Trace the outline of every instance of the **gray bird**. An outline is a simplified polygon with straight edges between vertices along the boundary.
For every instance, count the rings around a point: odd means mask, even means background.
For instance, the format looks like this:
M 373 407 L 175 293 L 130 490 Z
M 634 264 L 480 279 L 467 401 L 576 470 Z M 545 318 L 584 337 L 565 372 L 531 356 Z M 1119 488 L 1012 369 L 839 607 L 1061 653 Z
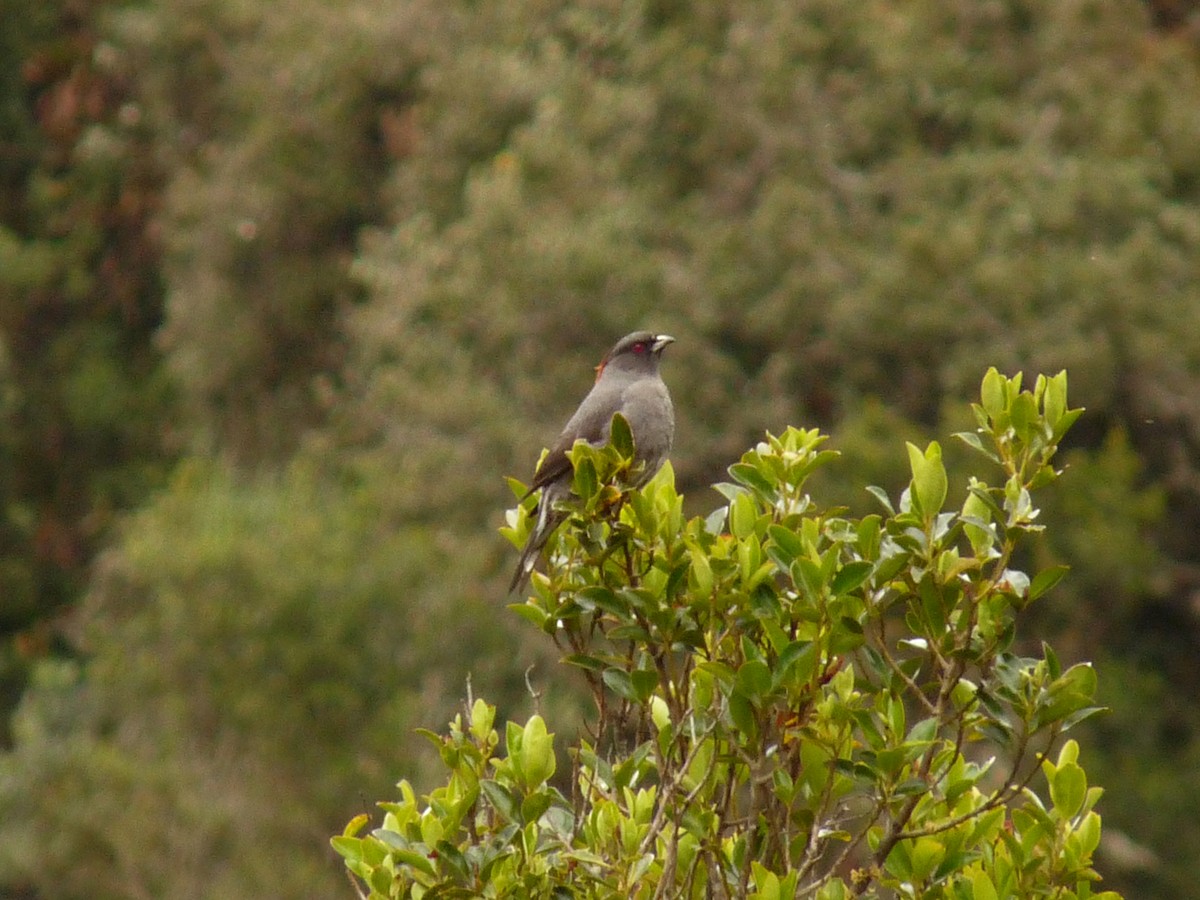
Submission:
M 612 416 L 619 411 L 628 422 L 633 436 L 636 460 L 644 464 L 636 486 L 644 484 L 658 471 L 670 452 L 674 433 L 674 416 L 671 398 L 659 372 L 662 350 L 675 339 L 665 334 L 637 330 L 618 341 L 598 366 L 596 381 L 538 468 L 525 498 L 539 489 L 538 518 L 524 548 L 510 585 L 510 593 L 523 586 L 533 569 L 539 552 L 566 515 L 555 506 L 571 494 L 573 467 L 566 454 L 580 438 L 600 447 L 608 442 Z

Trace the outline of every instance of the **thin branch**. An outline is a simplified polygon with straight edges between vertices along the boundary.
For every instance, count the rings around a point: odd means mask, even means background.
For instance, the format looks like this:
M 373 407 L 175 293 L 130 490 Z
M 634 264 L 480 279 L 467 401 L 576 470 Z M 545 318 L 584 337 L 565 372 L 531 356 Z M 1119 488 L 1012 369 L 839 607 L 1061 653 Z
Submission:
M 878 620 L 879 624 L 879 649 L 885 661 L 893 672 L 899 676 L 925 709 L 929 715 L 934 716 L 938 715 L 938 711 L 931 700 L 926 696 L 924 691 L 900 666 L 892 655 L 887 646 L 883 625 L 882 615 Z
M 1052 731 L 1046 749 L 1036 754 L 1035 763 L 1024 777 L 1018 782 L 1010 784 L 999 790 L 980 807 L 951 819 L 920 828 L 901 832 L 899 836 L 901 840 L 933 835 L 949 830 L 1012 800 L 1027 788 L 1039 770 L 1039 763 L 1049 758 L 1049 753 L 1058 737 L 1058 730 L 1056 726 Z M 1006 783 L 1014 779 L 1024 757 L 1023 750 L 1017 757 Z

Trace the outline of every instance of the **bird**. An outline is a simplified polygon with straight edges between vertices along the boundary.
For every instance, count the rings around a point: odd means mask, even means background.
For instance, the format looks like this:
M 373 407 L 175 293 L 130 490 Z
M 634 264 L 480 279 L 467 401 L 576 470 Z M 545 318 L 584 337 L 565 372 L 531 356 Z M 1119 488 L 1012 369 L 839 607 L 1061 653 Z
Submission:
M 597 366 L 595 382 L 537 468 L 533 480 L 521 501 L 540 490 L 536 521 L 521 554 L 509 588 L 510 593 L 520 589 L 530 577 L 540 551 L 567 515 L 557 508 L 557 503 L 570 495 L 573 479 L 573 466 L 567 454 L 580 438 L 597 447 L 607 444 L 613 415 L 620 412 L 629 425 L 633 437 L 635 462 L 643 464 L 634 487 L 644 485 L 659 470 L 671 450 L 674 434 L 674 410 L 670 395 L 659 370 L 663 350 L 676 339 L 671 336 L 642 330 L 632 332 L 619 340 Z

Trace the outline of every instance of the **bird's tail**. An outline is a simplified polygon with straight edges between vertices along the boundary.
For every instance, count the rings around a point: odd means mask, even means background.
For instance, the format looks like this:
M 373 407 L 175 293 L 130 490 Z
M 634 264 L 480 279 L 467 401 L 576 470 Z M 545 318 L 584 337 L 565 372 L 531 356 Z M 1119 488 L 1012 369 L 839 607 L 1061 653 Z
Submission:
M 540 552 L 553 533 L 566 517 L 566 513 L 555 508 L 556 493 L 547 487 L 539 498 L 538 518 L 521 553 L 518 563 L 510 583 L 509 594 L 519 590 L 526 585 L 535 566 Z

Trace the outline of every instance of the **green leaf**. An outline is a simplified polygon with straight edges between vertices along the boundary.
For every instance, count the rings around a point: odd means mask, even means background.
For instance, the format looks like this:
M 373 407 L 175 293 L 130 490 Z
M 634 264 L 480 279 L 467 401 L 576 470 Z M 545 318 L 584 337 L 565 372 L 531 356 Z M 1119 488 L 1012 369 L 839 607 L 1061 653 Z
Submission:
M 530 603 L 514 603 L 508 605 L 508 609 L 514 612 L 522 618 L 530 622 L 539 628 L 544 628 L 550 616 L 546 611 Z
M 829 637 L 829 648 L 831 653 L 839 655 L 849 653 L 866 643 L 862 623 L 848 616 L 840 616 L 834 624 Z
M 1099 714 L 1109 712 L 1109 708 L 1100 706 L 1085 706 L 1071 713 L 1060 720 L 1059 725 L 1060 732 L 1065 732 L 1074 726 L 1087 719 Z
M 659 682 L 659 675 L 654 669 L 638 669 L 629 674 L 636 701 L 642 703 L 648 701 Z
M 1077 763 L 1079 754 L 1079 744 L 1074 740 L 1068 740 L 1060 747 L 1058 755 L 1054 763 L 1057 766 L 1064 766 L 1070 764 Z
M 993 841 L 1003 829 L 1007 814 L 1005 808 L 1001 806 L 980 815 L 975 821 L 966 840 L 966 845 L 971 846 L 982 843 L 987 843 Z
M 1043 402 L 1044 418 L 1053 431 L 1057 426 L 1067 411 L 1067 372 L 1063 370 L 1056 375 L 1047 380 Z
M 1087 789 L 1086 774 L 1080 766 L 1072 762 L 1058 767 L 1049 778 L 1050 797 L 1055 809 L 1064 819 L 1071 819 L 1079 812 L 1086 797 Z
M 577 441 L 574 456 L 573 490 L 585 503 L 596 495 L 599 487 L 599 482 L 594 462 L 590 457 L 578 452 L 581 444 L 586 442 Z
M 482 793 L 493 808 L 508 822 L 519 822 L 520 807 L 516 797 L 507 789 L 496 781 L 488 779 L 480 781 L 479 785 Z
M 729 522 L 732 534 L 740 540 L 744 539 L 754 533 L 758 515 L 755 505 L 751 497 L 745 493 L 739 493 L 730 504 Z
M 797 640 L 788 644 L 780 654 L 776 663 L 773 687 L 778 685 L 789 679 L 802 684 L 809 680 L 815 670 L 818 646 L 812 641 Z
M 437 875 L 437 869 L 425 853 L 416 850 L 401 848 L 395 848 L 390 851 L 393 858 L 397 863 L 409 866 L 431 877 Z
M 362 856 L 363 839 L 355 837 L 339 836 L 334 836 L 330 841 L 332 848 L 340 855 L 349 862 L 360 860 Z
M 917 511 L 928 524 L 932 522 L 944 503 L 947 491 L 947 477 L 942 461 L 942 452 L 939 444 L 933 440 L 923 453 L 914 444 L 906 443 L 912 473 L 913 497 L 916 502 Z
M 660 732 L 666 729 L 671 725 L 670 710 L 664 698 L 658 695 L 654 695 L 649 698 L 651 718 L 656 727 Z
M 912 855 L 912 842 L 902 840 L 895 845 L 885 861 L 885 868 L 891 874 L 903 880 L 908 881 L 914 880 L 913 875 L 911 853 Z
M 972 888 L 972 900 L 1000 900 L 995 886 L 988 874 L 981 869 L 975 869 L 970 876 Z
M 542 789 L 531 792 L 523 801 L 521 805 L 521 821 L 528 823 L 537 821 L 549 807 L 553 799 L 553 794 L 548 790 Z
M 776 524 L 768 525 L 768 533 L 775 546 L 778 548 L 781 558 L 777 560 L 783 568 L 789 567 L 793 561 L 804 553 L 804 543 L 800 536 L 794 531 Z
M 1052 430 L 1051 441 L 1054 444 L 1058 444 L 1065 435 L 1083 413 L 1085 411 L 1082 407 L 1066 411 Z
M 1034 430 L 1039 418 L 1036 403 L 1032 395 L 1028 393 L 1022 393 L 1015 396 L 1011 404 L 1010 411 L 1013 428 L 1019 437 L 1026 442 L 1031 441 L 1034 435 Z
M 468 877 L 469 866 L 463 854 L 456 846 L 445 840 L 438 840 L 435 845 L 439 860 L 445 868 L 450 870 L 460 881 Z
M 603 683 L 618 696 L 632 702 L 639 702 L 638 693 L 628 672 L 615 668 L 608 668 L 602 674 Z
M 1060 662 L 1057 655 L 1051 646 L 1043 640 L 1042 645 L 1043 654 L 1046 664 L 1048 673 L 1052 679 L 1057 679 L 1061 677 L 1062 671 Z
M 628 624 L 615 627 L 608 631 L 608 637 L 612 640 L 627 640 L 641 643 L 650 640 L 650 636 L 648 631 L 644 627 L 639 625 Z
M 929 717 L 919 721 L 913 725 L 906 739 L 906 742 L 925 746 L 936 737 L 938 730 L 938 720 L 934 717 Z
M 1070 667 L 1064 675 L 1062 681 L 1071 691 L 1083 696 L 1090 698 L 1094 697 L 1097 685 L 1097 678 L 1095 670 L 1090 663 L 1079 663 Z
M 529 487 L 518 479 L 508 476 L 505 480 L 508 487 L 518 501 L 525 501 L 526 504 L 532 506 L 535 501 L 532 497 L 527 496 L 529 492 Z
M 990 525 L 992 508 L 980 493 L 972 489 L 965 500 L 962 514 L 964 522 L 964 529 L 973 550 L 977 557 L 985 557 L 995 544 L 996 536 Z M 980 486 L 974 481 L 971 487 L 976 488 Z
M 364 827 L 369 823 L 370 817 L 366 814 L 358 814 L 351 819 L 344 828 L 342 836 L 349 837 L 354 837 L 359 834 Z
M 808 557 L 802 557 L 797 559 L 791 570 L 791 575 L 794 582 L 802 588 L 806 597 L 817 599 L 822 595 L 824 584 L 821 567 Z
M 744 539 L 739 539 L 737 546 L 737 555 L 739 566 L 739 572 L 744 590 L 752 590 L 754 586 L 753 581 L 755 574 L 763 563 L 761 545 L 753 532 Z
M 477 740 L 482 742 L 488 738 L 492 731 L 495 719 L 495 707 L 488 704 L 481 698 L 477 698 L 471 708 L 469 729 L 472 735 Z
M 984 446 L 980 437 L 977 432 L 956 432 L 952 436 L 961 441 L 991 461 L 999 464 L 1001 461 L 998 455 L 992 450 Z
M 911 851 L 911 869 L 913 881 L 922 882 L 930 878 L 937 869 L 945 856 L 946 850 L 945 845 L 935 837 L 925 836 L 916 840 Z
M 732 720 L 736 728 L 751 740 L 757 735 L 757 728 L 754 709 L 749 699 L 742 694 L 736 692 L 729 695 L 728 702 L 728 709 Z
M 575 596 L 575 602 L 584 610 L 600 609 L 610 614 L 619 621 L 628 621 L 632 618 L 630 597 L 636 602 L 636 596 L 624 591 L 619 596 L 609 588 L 598 586 L 592 586 L 579 591 Z
M 928 572 L 918 584 L 918 595 L 921 601 L 923 610 L 935 635 L 943 631 L 946 625 L 946 607 L 945 598 L 940 587 Z
M 714 586 L 714 577 L 708 557 L 704 550 L 698 547 L 691 547 L 690 552 L 690 571 L 689 585 L 700 597 L 707 597 L 712 594 Z
M 758 861 L 752 861 L 751 868 L 755 890 L 749 897 L 753 900 L 781 900 L 780 882 L 778 876 L 771 872 Z
M 1079 852 L 1082 858 L 1088 859 L 1097 848 L 1101 837 L 1101 820 L 1099 815 L 1094 812 L 1089 812 L 1082 820 L 1072 836 L 1076 839 Z
M 548 732 L 543 718 L 535 713 L 526 723 L 521 742 L 520 753 L 523 758 L 523 769 L 527 789 L 533 789 L 539 787 L 554 774 L 556 767 L 556 760 L 553 748 L 553 735 Z
M 598 657 L 586 654 L 578 653 L 565 655 L 562 659 L 564 663 L 588 670 L 593 671 L 602 671 L 605 667 L 605 662 Z
M 1047 568 L 1038 573 L 1031 582 L 1028 595 L 1030 601 L 1035 600 L 1053 588 L 1070 571 L 1070 567 L 1066 565 L 1056 565 Z
M 831 593 L 835 596 L 840 596 L 848 593 L 860 587 L 869 577 L 874 567 L 872 563 L 865 561 L 855 561 L 844 564 L 834 577 L 831 584 Z
M 865 560 L 873 561 L 878 559 L 879 555 L 881 539 L 881 518 L 875 514 L 871 514 L 858 521 L 856 532 L 856 544 L 858 551 Z
M 869 485 L 864 489 L 876 499 L 891 517 L 895 515 L 895 511 L 891 501 L 886 492 L 883 488 L 873 485 Z
M 766 663 L 756 659 L 750 659 L 743 663 L 738 670 L 735 685 L 735 690 L 754 702 L 760 702 L 770 693 L 772 680 L 770 670 Z
M 1044 696 L 1040 698 L 1034 724 L 1039 729 L 1053 723 L 1059 722 L 1076 713 L 1090 707 L 1094 697 L 1096 688 L 1096 675 L 1094 670 L 1089 664 L 1081 663 L 1073 666 L 1047 687 Z
M 1005 380 L 995 367 L 991 367 L 984 376 L 981 386 L 981 402 L 984 409 L 993 420 L 997 419 L 1004 412 L 1007 405 L 1006 401 Z
M 623 415 L 618 412 L 613 415 L 610 426 L 609 443 L 619 454 L 624 459 L 634 459 L 634 442 L 630 425 Z
M 737 482 L 753 490 L 765 498 L 773 498 L 777 493 L 777 488 L 757 467 L 744 463 L 735 463 L 729 467 L 728 471 Z

